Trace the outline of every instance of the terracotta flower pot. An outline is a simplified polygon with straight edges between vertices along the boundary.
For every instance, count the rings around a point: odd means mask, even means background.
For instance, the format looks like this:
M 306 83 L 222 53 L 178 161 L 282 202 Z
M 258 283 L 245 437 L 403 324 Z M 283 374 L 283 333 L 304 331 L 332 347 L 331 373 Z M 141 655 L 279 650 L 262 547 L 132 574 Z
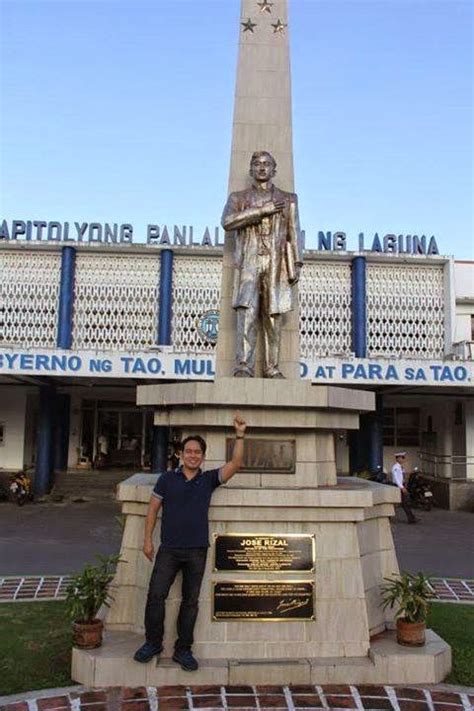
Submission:
M 397 638 L 397 642 L 402 645 L 418 647 L 425 645 L 425 636 L 426 622 L 409 622 L 402 618 L 396 620 Z
M 73 633 L 73 645 L 78 648 L 85 649 L 92 649 L 102 646 L 103 623 L 101 619 L 96 619 L 90 622 L 85 622 L 75 621 L 72 623 Z

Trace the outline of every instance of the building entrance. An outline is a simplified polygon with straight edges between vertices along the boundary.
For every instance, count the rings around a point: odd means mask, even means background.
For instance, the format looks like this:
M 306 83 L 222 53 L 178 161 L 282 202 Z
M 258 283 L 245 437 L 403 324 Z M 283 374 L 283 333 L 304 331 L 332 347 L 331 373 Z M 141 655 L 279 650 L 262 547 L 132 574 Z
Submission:
M 84 400 L 82 410 L 80 456 L 83 461 L 90 461 L 92 466 L 97 469 L 116 468 L 143 468 L 149 464 L 153 413 L 140 410 L 129 403 L 93 400 Z

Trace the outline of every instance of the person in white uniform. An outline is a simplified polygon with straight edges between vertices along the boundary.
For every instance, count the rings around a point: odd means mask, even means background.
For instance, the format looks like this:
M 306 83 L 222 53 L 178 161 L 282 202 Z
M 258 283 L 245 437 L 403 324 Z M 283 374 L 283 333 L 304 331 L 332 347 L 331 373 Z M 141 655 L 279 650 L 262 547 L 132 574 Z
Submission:
M 406 452 L 399 452 L 395 454 L 395 462 L 391 469 L 392 483 L 400 489 L 401 497 L 401 505 L 407 517 L 409 525 L 410 524 L 416 523 L 417 520 L 414 515 L 410 506 L 409 499 L 409 495 L 405 485 L 405 471 L 403 466 L 406 456 Z

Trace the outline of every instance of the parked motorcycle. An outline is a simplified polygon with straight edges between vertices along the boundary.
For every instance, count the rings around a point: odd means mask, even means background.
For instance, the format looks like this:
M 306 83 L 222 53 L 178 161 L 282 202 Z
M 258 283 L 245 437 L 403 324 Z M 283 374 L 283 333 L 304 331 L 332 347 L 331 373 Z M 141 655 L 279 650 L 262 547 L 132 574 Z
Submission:
M 383 469 L 382 465 L 377 465 L 377 467 L 373 470 L 371 472 L 370 480 L 379 483 L 387 484 L 391 482 L 389 482 L 389 478 L 387 474 Z
M 430 511 L 434 503 L 434 498 L 433 493 L 428 483 L 422 480 L 418 468 L 415 468 L 409 477 L 406 487 L 410 497 L 410 503 L 415 507 Z
M 11 500 L 21 506 L 23 506 L 27 501 L 32 500 L 31 485 L 31 481 L 25 472 L 21 471 L 14 475 L 11 480 L 9 487 L 9 491 Z

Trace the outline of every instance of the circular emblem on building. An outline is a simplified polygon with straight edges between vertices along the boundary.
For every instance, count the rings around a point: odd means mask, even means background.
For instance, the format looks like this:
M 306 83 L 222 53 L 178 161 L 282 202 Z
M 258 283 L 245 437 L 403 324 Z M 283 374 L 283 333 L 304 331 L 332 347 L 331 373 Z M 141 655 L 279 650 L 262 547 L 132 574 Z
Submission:
M 197 328 L 200 335 L 204 340 L 213 344 L 217 342 L 219 318 L 219 310 L 208 310 L 198 319 Z

